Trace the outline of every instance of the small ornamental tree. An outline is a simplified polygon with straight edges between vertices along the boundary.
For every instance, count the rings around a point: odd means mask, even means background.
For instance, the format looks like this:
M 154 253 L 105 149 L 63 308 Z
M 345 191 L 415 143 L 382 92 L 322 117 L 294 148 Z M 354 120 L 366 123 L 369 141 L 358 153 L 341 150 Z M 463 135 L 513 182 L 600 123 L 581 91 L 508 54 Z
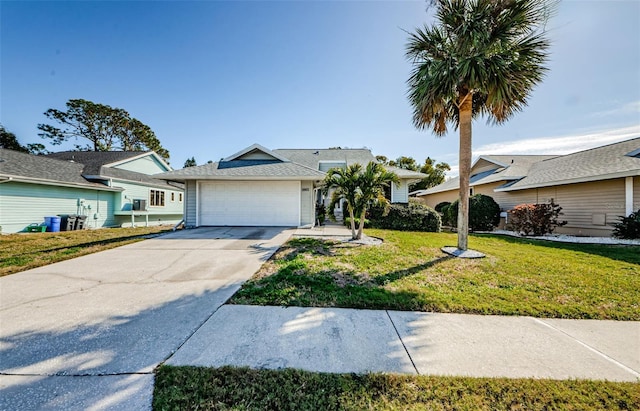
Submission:
M 549 203 L 537 204 L 521 204 L 516 206 L 513 210 L 509 211 L 510 223 L 513 227 L 515 231 L 525 235 L 534 235 L 539 236 L 552 233 L 556 228 L 566 225 L 568 221 L 560 221 L 558 216 L 562 215 L 562 208 L 551 199 Z
M 624 239 L 640 239 L 640 209 L 634 213 L 631 213 L 628 217 L 621 216 L 619 222 L 614 224 L 613 236 L 617 238 Z
M 365 222 L 365 215 L 368 208 L 377 203 L 387 204 L 388 200 L 384 196 L 384 188 L 392 183 L 399 184 L 399 178 L 395 173 L 387 171 L 380 163 L 370 162 L 366 166 L 356 163 L 348 166 L 344 169 L 338 167 L 328 170 L 325 178 L 323 191 L 327 194 L 333 188 L 331 201 L 328 207 L 330 215 L 335 220 L 334 212 L 336 205 L 342 201 L 349 215 L 353 241 L 361 239 Z M 356 232 L 356 218 L 358 222 L 358 228 Z

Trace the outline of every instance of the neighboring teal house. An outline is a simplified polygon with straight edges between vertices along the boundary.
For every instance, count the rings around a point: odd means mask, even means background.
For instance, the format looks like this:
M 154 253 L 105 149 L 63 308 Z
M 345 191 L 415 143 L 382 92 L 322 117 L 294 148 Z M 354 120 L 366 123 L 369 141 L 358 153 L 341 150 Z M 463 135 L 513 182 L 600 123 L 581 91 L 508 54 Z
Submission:
M 9 233 L 24 231 L 30 224 L 43 222 L 45 216 L 72 214 L 86 215 L 86 228 L 112 227 L 137 225 L 176 224 L 182 220 L 183 210 L 183 187 L 177 183 L 171 183 L 151 177 L 150 175 L 173 170 L 156 152 L 80 152 L 76 151 L 55 153 L 45 156 L 37 156 L 0 148 L 0 232 Z

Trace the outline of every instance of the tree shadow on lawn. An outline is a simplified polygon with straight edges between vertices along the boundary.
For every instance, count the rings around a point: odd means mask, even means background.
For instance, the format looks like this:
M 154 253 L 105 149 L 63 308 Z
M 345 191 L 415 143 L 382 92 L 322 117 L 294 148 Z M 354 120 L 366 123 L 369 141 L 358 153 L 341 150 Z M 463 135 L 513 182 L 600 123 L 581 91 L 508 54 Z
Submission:
M 374 282 L 378 285 L 384 285 L 390 282 L 398 280 L 402 278 L 416 274 L 422 271 L 426 270 L 439 264 L 452 259 L 456 258 L 449 255 L 436 258 L 425 263 L 419 264 L 411 267 L 390 272 L 385 274 L 379 275 L 374 278 Z
M 565 250 L 591 254 L 619 261 L 640 265 L 640 246 L 628 245 L 594 244 L 559 242 L 555 241 L 526 238 L 520 238 L 502 235 L 492 234 L 473 234 L 480 238 L 490 238 L 513 244 L 541 246 L 561 250 Z

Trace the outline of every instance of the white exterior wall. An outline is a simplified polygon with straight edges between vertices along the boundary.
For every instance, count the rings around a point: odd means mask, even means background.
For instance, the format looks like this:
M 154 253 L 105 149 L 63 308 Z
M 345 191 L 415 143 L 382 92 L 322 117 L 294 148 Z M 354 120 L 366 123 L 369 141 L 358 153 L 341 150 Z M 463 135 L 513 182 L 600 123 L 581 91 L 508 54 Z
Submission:
M 197 224 L 197 214 L 198 210 L 197 205 L 197 182 L 194 180 L 188 180 L 185 184 L 185 204 L 184 208 L 185 212 L 185 225 L 188 227 L 195 227 Z
M 634 177 L 633 201 L 634 206 L 633 207 L 634 212 L 640 210 L 640 176 L 635 176 L 637 177 Z
M 314 193 L 313 183 L 310 181 L 301 181 L 300 210 L 300 226 L 304 226 L 313 225 L 315 222 L 315 204 L 313 195 Z
M 408 180 L 401 180 L 399 185 L 394 184 L 396 183 L 391 183 L 391 203 L 408 203 Z

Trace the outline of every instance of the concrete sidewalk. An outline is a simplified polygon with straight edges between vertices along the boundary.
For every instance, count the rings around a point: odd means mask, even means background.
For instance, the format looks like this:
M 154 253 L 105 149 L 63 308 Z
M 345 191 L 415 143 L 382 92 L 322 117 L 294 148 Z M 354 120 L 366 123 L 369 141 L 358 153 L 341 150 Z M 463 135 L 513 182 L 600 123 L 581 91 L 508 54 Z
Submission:
M 490 316 L 326 308 L 274 307 L 223 305 L 166 363 L 172 365 L 192 365 L 217 367 L 227 365 L 274 369 L 297 368 L 313 371 L 341 373 L 392 372 L 398 373 L 484 377 L 539 378 L 566 379 L 573 378 L 618 381 L 637 381 L 640 377 L 640 322 L 545 319 L 526 317 Z

